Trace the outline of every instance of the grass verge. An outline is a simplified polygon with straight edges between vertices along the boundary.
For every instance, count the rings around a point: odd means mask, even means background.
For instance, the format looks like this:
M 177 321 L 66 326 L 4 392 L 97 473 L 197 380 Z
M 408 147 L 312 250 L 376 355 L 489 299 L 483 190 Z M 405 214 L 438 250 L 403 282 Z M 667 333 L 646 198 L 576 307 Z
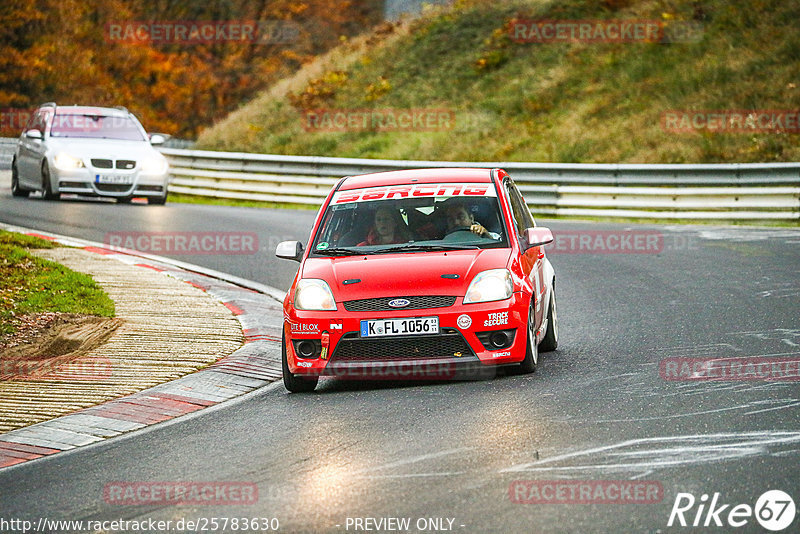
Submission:
M 584 216 L 571 216 L 543 214 L 537 216 L 535 209 L 531 209 L 537 220 L 558 220 L 578 222 L 625 223 L 647 225 L 665 225 L 669 224 L 682 225 L 725 226 L 762 227 L 800 228 L 800 220 L 782 220 L 760 219 L 749 220 L 723 219 L 699 219 L 681 218 L 669 219 L 665 218 L 661 219 L 614 217 Z
M 267 208 L 280 209 L 297 209 L 318 210 L 320 205 L 306 205 L 274 202 L 219 198 L 169 193 L 169 202 L 192 204 L 219 205 L 221 206 L 244 207 Z
M 662 125 L 663 113 L 683 110 L 717 112 L 749 110 L 796 110 L 800 91 L 797 67 L 800 57 L 800 33 L 795 30 L 800 13 L 800 2 L 780 0 L 505 0 L 459 0 L 407 24 L 378 28 L 369 38 L 345 44 L 276 85 L 200 135 L 195 148 L 279 154 L 456 161 L 531 161 L 552 162 L 705 163 L 797 161 L 800 155 L 796 129 L 783 130 L 692 128 L 676 131 Z M 512 39 L 511 28 L 516 20 L 645 20 L 659 23 L 672 38 L 660 41 L 527 43 Z M 306 113 L 314 110 L 361 111 L 440 109 L 454 112 L 454 121 L 437 130 L 368 127 L 316 128 Z
M 47 312 L 71 313 L 111 317 L 116 313 L 114 303 L 89 275 L 73 271 L 57 263 L 39 258 L 30 253 L 30 249 L 53 248 L 58 245 L 40 238 L 0 230 L 0 339 L 15 332 L 19 325 L 18 318 L 24 315 Z

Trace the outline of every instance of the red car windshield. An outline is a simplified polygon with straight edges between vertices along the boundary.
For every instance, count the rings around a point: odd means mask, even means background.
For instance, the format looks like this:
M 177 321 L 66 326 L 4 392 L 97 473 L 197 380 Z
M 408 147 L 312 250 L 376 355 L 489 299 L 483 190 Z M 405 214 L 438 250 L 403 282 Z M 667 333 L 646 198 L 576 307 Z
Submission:
M 321 255 L 372 254 L 385 252 L 404 251 L 506 247 L 508 242 L 494 185 L 489 183 L 445 183 L 404 185 L 337 191 L 326 209 L 321 226 L 312 245 L 313 253 Z
M 99 115 L 83 114 L 56 114 L 53 118 L 50 130 L 51 137 L 58 138 L 85 138 L 108 139 L 136 141 L 142 141 L 146 140 L 138 124 L 128 116 Z

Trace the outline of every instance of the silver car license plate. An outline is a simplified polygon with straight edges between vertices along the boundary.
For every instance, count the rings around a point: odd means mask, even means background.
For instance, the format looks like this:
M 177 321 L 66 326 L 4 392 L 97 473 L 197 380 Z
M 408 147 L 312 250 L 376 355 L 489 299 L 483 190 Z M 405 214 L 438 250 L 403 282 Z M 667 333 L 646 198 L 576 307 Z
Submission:
M 97 174 L 95 179 L 95 183 L 102 184 L 110 184 L 125 185 L 129 185 L 133 183 L 133 175 L 102 174 Z

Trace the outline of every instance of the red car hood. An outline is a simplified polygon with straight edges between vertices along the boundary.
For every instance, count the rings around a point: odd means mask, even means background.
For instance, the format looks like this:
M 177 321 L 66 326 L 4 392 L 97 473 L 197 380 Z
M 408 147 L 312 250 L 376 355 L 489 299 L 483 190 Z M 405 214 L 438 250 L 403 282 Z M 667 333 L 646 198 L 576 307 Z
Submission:
M 316 278 L 326 280 L 334 293 L 336 302 L 381 297 L 398 297 L 414 295 L 440 295 L 463 296 L 474 276 L 485 269 L 506 268 L 512 249 L 501 248 L 442 252 L 387 254 L 368 256 L 355 256 L 324 258 L 308 258 L 304 263 L 301 278 Z M 342 284 L 345 280 L 357 280 L 361 282 Z

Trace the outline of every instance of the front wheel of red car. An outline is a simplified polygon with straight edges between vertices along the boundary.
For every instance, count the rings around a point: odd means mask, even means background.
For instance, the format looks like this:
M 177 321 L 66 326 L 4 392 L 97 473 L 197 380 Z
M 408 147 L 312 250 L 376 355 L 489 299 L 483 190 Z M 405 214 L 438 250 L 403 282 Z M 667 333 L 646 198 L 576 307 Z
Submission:
M 558 328 L 555 286 L 553 286 L 546 322 L 546 333 L 539 347 L 540 352 L 549 352 L 555 350 L 558 345 Z
M 285 387 L 288 391 L 293 393 L 310 392 L 314 390 L 318 382 L 318 377 L 308 378 L 301 377 L 291 373 L 288 366 L 285 334 L 282 338 L 282 368 L 283 382 Z
M 527 333 L 526 355 L 522 362 L 519 365 L 518 372 L 522 374 L 528 374 L 533 373 L 536 371 L 538 360 L 538 347 L 536 341 L 535 317 L 533 307 L 529 311 Z

